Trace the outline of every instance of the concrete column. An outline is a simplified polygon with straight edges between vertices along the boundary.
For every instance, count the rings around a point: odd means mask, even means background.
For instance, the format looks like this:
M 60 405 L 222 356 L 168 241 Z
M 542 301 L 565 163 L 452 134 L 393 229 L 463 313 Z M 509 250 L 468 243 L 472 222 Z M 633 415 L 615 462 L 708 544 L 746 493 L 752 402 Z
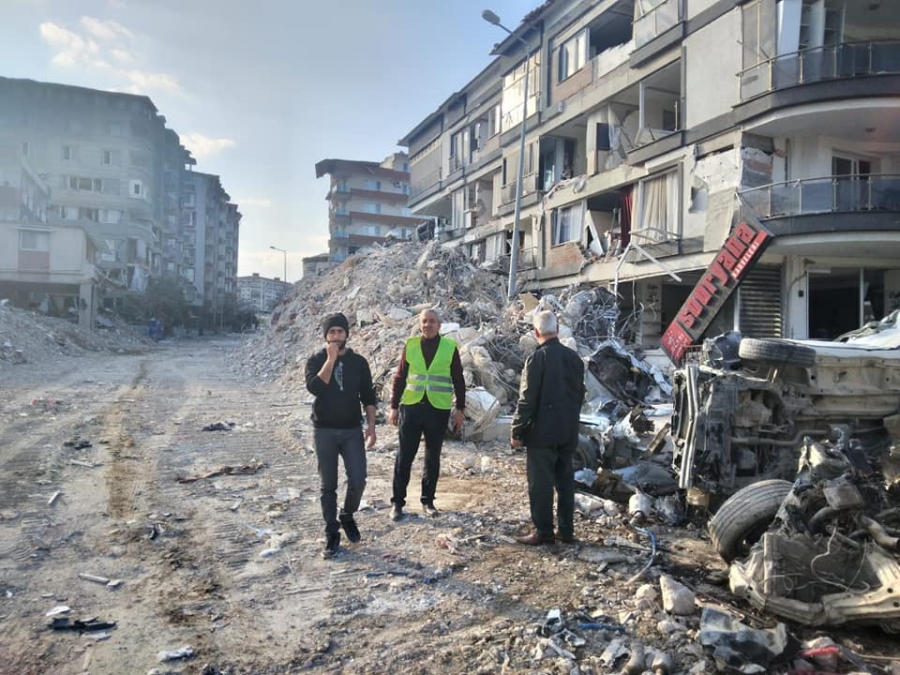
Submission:
M 95 307 L 95 296 L 93 283 L 84 283 L 79 286 L 79 326 L 92 330 L 94 329 Z
M 783 333 L 784 337 L 794 339 L 808 339 L 809 335 L 808 318 L 808 297 L 809 289 L 807 268 L 803 258 L 796 256 L 789 256 L 784 258 L 783 273 L 783 292 L 784 322 Z

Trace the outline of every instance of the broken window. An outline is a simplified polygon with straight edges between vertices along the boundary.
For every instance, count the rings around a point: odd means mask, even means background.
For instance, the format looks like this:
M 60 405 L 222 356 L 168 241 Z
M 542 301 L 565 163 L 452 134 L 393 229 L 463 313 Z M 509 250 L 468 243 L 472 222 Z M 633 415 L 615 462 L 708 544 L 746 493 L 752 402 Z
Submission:
M 562 44 L 558 50 L 557 81 L 561 82 L 580 70 L 585 65 L 587 58 L 587 30 L 579 32 L 579 33 Z
M 527 69 L 529 78 L 528 87 L 527 116 L 529 117 L 537 112 L 540 98 L 540 51 L 525 59 L 503 78 L 503 90 L 501 103 L 503 112 L 502 126 L 501 130 L 505 132 L 521 123 L 525 109 L 525 77 Z
M 23 251 L 32 251 L 49 252 L 49 245 L 50 233 L 45 231 L 27 230 L 20 230 L 19 235 L 19 249 Z
M 580 204 L 578 205 L 570 206 L 557 209 L 553 212 L 551 222 L 551 245 L 559 245 L 571 241 L 575 241 L 580 238 L 582 219 L 582 208 Z
M 675 26 L 680 20 L 681 0 L 636 0 L 635 7 L 634 33 L 636 46 L 640 47 L 648 43 L 669 29 Z

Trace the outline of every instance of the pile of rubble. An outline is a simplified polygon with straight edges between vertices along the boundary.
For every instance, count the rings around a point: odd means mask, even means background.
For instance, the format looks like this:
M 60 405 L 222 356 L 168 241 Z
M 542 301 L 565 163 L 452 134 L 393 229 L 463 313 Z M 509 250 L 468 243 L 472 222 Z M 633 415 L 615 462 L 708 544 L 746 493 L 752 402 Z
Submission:
M 88 352 L 107 351 L 120 353 L 147 348 L 153 343 L 147 337 L 132 327 L 114 318 L 103 317 L 102 326 L 92 332 L 64 319 L 44 316 L 33 312 L 16 308 L 0 299 L 0 371 L 22 364 L 52 361 L 62 356 L 78 356 Z
M 301 281 L 273 313 L 270 329 L 254 337 L 244 346 L 237 367 L 260 379 L 281 379 L 290 390 L 302 391 L 303 361 L 323 343 L 319 325 L 323 315 L 339 310 L 348 316 L 351 327 L 349 346 L 369 360 L 381 399 L 389 398 L 391 378 L 405 338 L 418 333 L 418 312 L 434 308 L 442 318 L 442 333 L 458 342 L 467 384 L 467 434 L 473 439 L 494 437 L 486 432 L 497 417 L 513 411 L 524 361 L 537 345 L 531 329 L 532 311 L 552 308 L 560 318 L 560 339 L 589 360 L 589 407 L 597 422 L 598 433 L 605 433 L 636 406 L 665 399 L 671 391 L 664 375 L 630 353 L 616 337 L 618 312 L 614 296 L 601 289 L 584 290 L 573 288 L 557 296 L 521 296 L 519 303 L 506 302 L 506 277 L 474 266 L 459 249 L 443 248 L 434 240 L 426 244 L 407 242 L 374 249 L 370 254 L 351 258 L 321 277 Z

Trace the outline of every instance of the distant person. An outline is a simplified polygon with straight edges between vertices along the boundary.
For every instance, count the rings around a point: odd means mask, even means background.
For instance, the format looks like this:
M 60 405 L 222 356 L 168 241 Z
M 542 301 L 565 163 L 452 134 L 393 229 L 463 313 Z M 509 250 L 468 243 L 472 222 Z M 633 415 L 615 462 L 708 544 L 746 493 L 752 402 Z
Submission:
M 518 542 L 528 545 L 554 544 L 556 538 L 565 543 L 574 543 L 574 482 L 573 457 L 578 444 L 580 410 L 585 397 L 584 364 L 576 352 L 561 344 L 558 338 L 558 321 L 556 315 L 548 310 L 535 313 L 533 324 L 538 343 L 536 351 L 526 359 L 521 378 L 519 398 L 511 427 L 511 447 L 516 448 L 525 447 L 529 502 L 534 531 L 527 535 L 516 537 Z M 555 487 L 557 498 L 557 531 L 554 536 L 553 501 Z
M 377 401 L 369 365 L 366 359 L 346 347 L 349 334 L 349 322 L 342 312 L 326 315 L 322 324 L 326 347 L 308 358 L 305 369 L 305 380 L 308 391 L 315 396 L 312 413 L 314 428 L 314 441 L 320 480 L 320 504 L 325 525 L 326 543 L 321 555 L 326 559 L 334 557 L 339 550 L 342 528 L 350 542 L 356 543 L 362 539 L 354 516 L 359 507 L 366 483 L 367 473 L 366 447 L 371 448 L 376 442 L 375 418 Z M 346 494 L 339 513 L 337 503 L 338 457 L 343 459 L 346 476 Z M 365 435 L 362 428 L 361 406 L 365 409 L 366 424 Z
M 421 489 L 421 502 L 424 513 L 432 518 L 439 515 L 434 502 L 440 467 L 441 449 L 455 399 L 455 409 L 452 414 L 454 429 L 458 432 L 463 428 L 465 403 L 465 384 L 460 356 L 455 342 L 439 334 L 441 323 L 436 311 L 424 309 L 419 316 L 421 335 L 407 339 L 401 352 L 400 359 L 393 381 L 389 418 L 390 425 L 399 425 L 399 450 L 396 458 L 393 477 L 391 519 L 398 522 L 402 517 L 412 465 L 424 434 L 425 451 Z

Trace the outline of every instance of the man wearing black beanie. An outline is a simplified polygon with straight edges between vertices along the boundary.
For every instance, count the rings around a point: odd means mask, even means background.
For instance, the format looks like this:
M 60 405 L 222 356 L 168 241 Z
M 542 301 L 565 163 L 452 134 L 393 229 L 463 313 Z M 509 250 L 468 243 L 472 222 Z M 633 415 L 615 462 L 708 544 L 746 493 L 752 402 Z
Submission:
M 325 524 L 326 544 L 322 554 L 325 559 L 334 557 L 339 548 L 342 528 L 350 542 L 358 542 L 361 537 L 354 516 L 359 507 L 367 478 L 366 447 L 371 448 L 376 442 L 375 419 L 377 401 L 369 365 L 366 359 L 346 347 L 349 331 L 349 322 L 342 312 L 326 315 L 322 323 L 326 347 L 306 359 L 305 380 L 308 391 L 315 396 L 312 414 L 314 437 L 320 480 L 320 503 Z M 337 512 L 338 457 L 343 459 L 347 483 L 343 507 Z M 366 429 L 364 435 L 361 423 L 361 404 L 365 411 Z

